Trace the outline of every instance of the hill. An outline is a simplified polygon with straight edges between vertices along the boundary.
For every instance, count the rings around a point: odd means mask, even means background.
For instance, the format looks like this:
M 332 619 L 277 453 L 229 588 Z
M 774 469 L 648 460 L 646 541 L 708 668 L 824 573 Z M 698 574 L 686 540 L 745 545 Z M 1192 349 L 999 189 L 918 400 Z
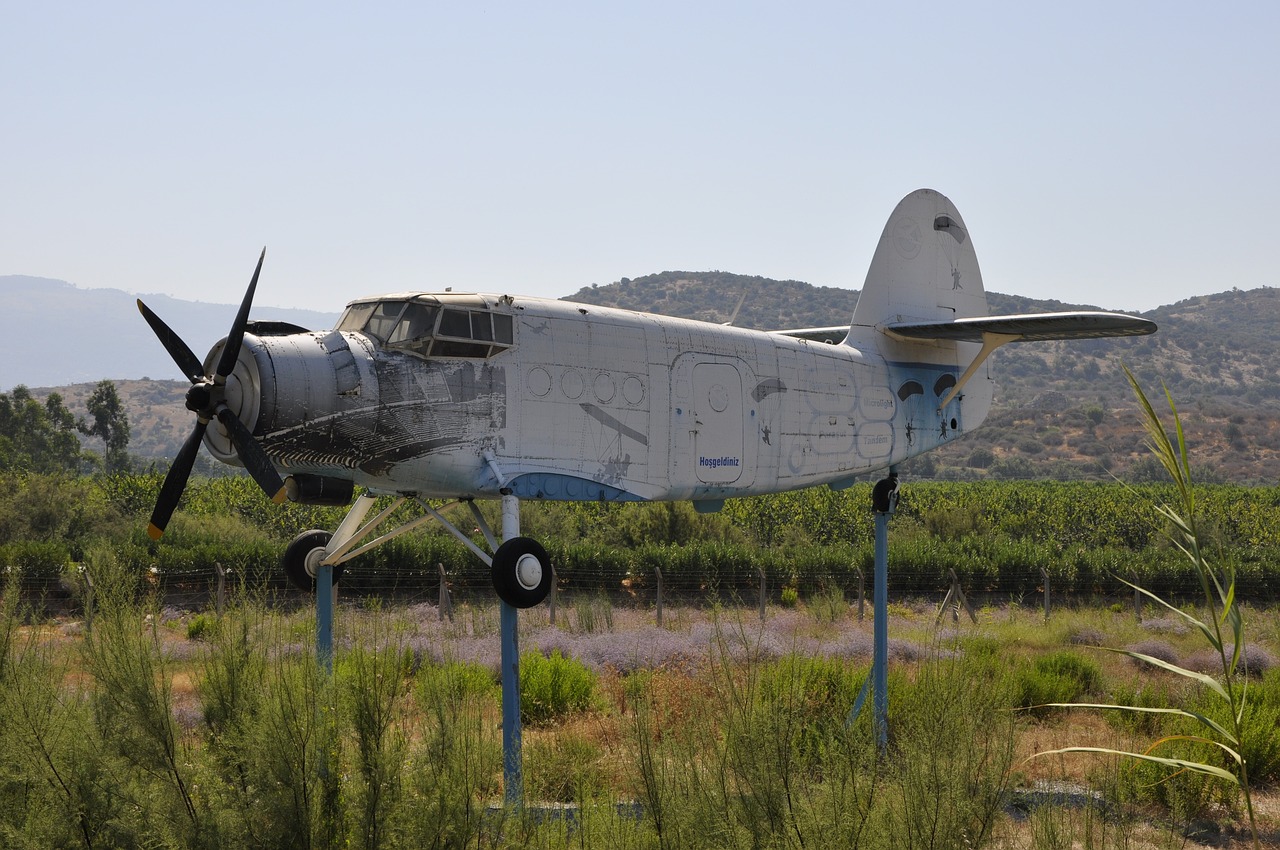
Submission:
M 1267 484 L 1280 477 L 1280 290 L 1264 288 L 1201 296 L 1143 313 L 1161 326 L 1158 334 L 1140 339 L 1007 346 L 992 358 L 998 382 L 997 401 L 987 424 L 957 442 L 913 461 L 904 471 L 914 476 L 946 478 L 1018 477 L 1144 480 L 1158 475 L 1148 460 L 1122 362 L 1135 372 L 1150 395 L 1158 395 L 1164 380 L 1178 403 L 1202 479 Z M 6 330 L 0 355 L 0 389 L 24 382 L 43 396 L 56 387 L 74 413 L 84 416 L 84 401 L 102 376 L 115 379 L 132 425 L 131 452 L 146 458 L 173 457 L 192 425 L 182 404 L 185 382 L 150 379 L 172 374 L 173 366 L 138 316 L 132 295 L 112 290 L 85 290 L 55 281 L 0 276 L 0 310 Z M 729 319 L 745 293 L 735 324 L 764 329 L 839 325 L 850 320 L 857 291 L 718 272 L 668 272 L 582 289 L 565 300 L 723 322 Z M 198 348 L 221 336 L 234 308 L 147 296 L 147 301 Z M 988 293 L 993 314 L 1101 308 Z M 332 327 L 335 315 L 263 308 L 253 318 L 277 318 L 310 327 Z M 56 338 L 67 344 L 50 346 L 50 317 L 56 317 Z M 130 344 L 120 346 L 122 327 Z M 42 381 L 57 368 L 59 378 Z
M 138 312 L 136 295 L 113 289 L 83 289 L 63 281 L 36 277 L 0 275 L 0 392 L 20 384 L 49 387 L 103 379 L 167 378 L 175 375 L 175 367 Z M 236 312 L 236 306 L 186 301 L 156 294 L 141 296 L 198 353 L 203 354 L 217 340 L 224 336 Z M 287 321 L 306 327 L 331 328 L 338 316 L 314 311 L 254 306 L 254 318 Z

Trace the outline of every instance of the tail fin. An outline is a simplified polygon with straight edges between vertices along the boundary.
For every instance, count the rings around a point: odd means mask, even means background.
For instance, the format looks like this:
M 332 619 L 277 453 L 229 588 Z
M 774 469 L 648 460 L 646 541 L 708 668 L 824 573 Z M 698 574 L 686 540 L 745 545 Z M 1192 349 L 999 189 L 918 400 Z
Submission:
M 879 352 L 889 363 L 956 367 L 964 371 L 937 404 L 940 411 L 956 398 L 996 349 L 1011 342 L 1083 339 L 1144 335 L 1156 331 L 1154 322 L 1123 314 L 1085 311 L 988 317 L 985 293 L 972 240 L 955 206 L 943 195 L 924 188 L 905 197 L 893 211 L 875 252 L 855 310 L 846 344 Z M 991 392 L 989 375 L 984 389 L 971 393 L 974 409 L 986 409 Z
M 868 330 L 883 330 L 887 324 L 949 321 L 987 315 L 986 297 L 972 240 L 957 209 L 948 198 L 933 190 L 921 189 L 906 196 L 893 211 L 879 241 L 853 315 L 851 333 L 852 340 L 869 338 Z

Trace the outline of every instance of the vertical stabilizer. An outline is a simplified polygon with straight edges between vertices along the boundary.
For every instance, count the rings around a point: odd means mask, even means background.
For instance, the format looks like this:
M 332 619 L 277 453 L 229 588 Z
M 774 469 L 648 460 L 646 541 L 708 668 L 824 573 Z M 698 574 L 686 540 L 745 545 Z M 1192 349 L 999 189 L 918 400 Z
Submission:
M 905 337 L 896 333 L 896 327 L 913 324 L 931 326 L 987 316 L 986 298 L 972 239 L 954 204 L 942 194 L 923 188 L 906 196 L 894 209 L 878 244 L 855 310 L 846 344 L 882 356 L 888 368 L 890 386 L 899 402 L 896 412 L 905 441 L 894 449 L 906 458 L 980 425 L 989 410 L 995 387 L 988 368 L 982 368 L 982 344 L 964 339 Z M 963 394 L 955 392 L 962 376 L 966 384 Z
M 870 329 L 878 330 L 891 323 L 948 321 L 987 315 L 986 299 L 976 255 L 968 230 L 953 203 L 943 195 L 930 189 L 920 189 L 906 196 L 893 211 L 879 241 L 853 316 L 850 342 L 868 338 Z

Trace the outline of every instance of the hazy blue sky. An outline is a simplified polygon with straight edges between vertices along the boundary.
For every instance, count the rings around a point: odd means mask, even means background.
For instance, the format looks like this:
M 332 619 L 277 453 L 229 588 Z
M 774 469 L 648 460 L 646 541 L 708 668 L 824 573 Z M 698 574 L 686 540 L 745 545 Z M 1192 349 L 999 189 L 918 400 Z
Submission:
M 951 196 L 967 220 L 989 290 L 1143 310 L 1201 293 L 1279 284 L 1280 3 L 961 3 L 368 3 L 81 3 L 0 1 L 0 271 L 224 303 L 239 301 L 261 246 L 269 247 L 259 303 L 336 310 L 358 294 L 448 286 L 548 296 L 668 269 L 721 270 L 858 288 L 889 211 L 904 194 L 925 185 Z

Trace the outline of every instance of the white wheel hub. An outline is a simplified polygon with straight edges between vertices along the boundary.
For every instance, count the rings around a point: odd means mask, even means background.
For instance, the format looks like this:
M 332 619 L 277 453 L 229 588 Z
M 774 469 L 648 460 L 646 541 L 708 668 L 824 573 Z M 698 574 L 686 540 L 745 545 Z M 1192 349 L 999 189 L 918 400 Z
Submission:
M 307 553 L 304 560 L 304 568 L 308 576 L 314 580 L 317 576 L 320 565 L 324 558 L 325 554 L 325 547 L 316 547 Z
M 524 590 L 535 590 L 541 583 L 543 576 L 543 565 L 534 554 L 523 554 L 517 559 L 515 572 L 517 581 Z

